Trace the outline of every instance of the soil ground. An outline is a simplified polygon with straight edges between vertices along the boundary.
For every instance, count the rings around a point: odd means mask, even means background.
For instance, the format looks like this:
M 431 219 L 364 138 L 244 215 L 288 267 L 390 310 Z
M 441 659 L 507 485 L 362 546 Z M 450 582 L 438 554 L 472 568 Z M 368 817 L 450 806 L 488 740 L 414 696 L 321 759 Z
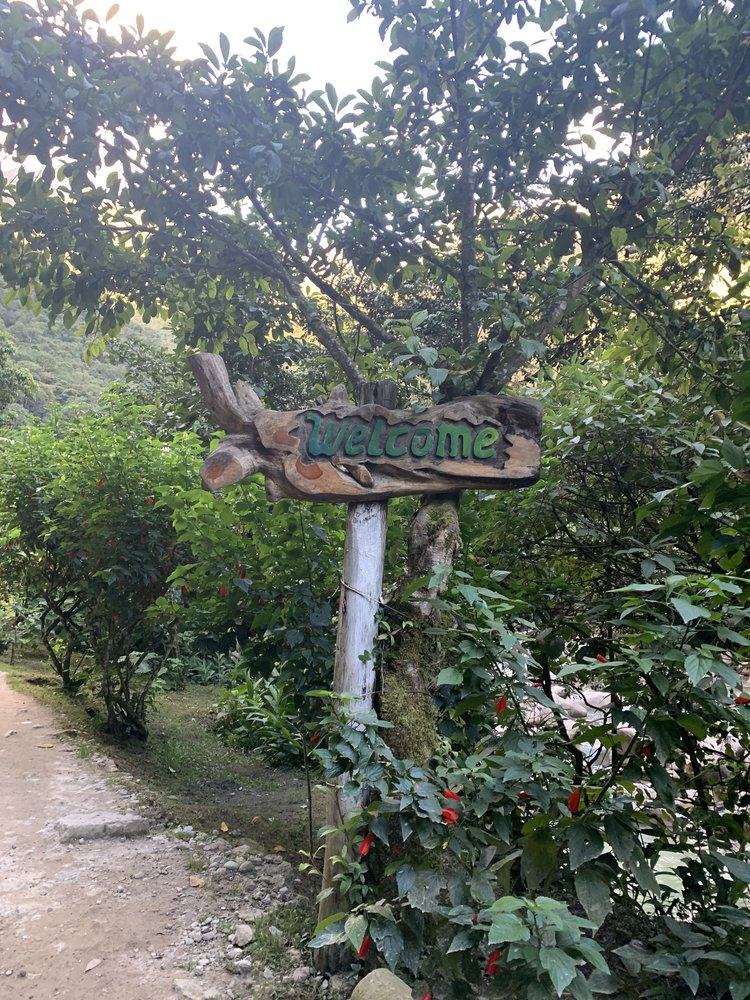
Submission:
M 213 827 L 224 823 L 237 838 L 246 833 L 268 850 L 283 851 L 296 866 L 295 844 L 275 843 L 290 829 L 292 841 L 299 840 L 307 826 L 305 785 L 297 775 L 284 778 L 221 746 L 212 734 L 205 745 L 205 725 L 193 715 L 194 703 L 185 704 L 186 716 L 182 718 L 179 698 L 155 722 L 152 741 L 136 749 L 112 746 L 104 756 L 71 725 L 69 711 L 64 718 L 28 694 L 10 688 L 6 675 L 0 671 L 0 803 L 3 821 L 0 827 L 0 995 L 6 1000 L 91 1000 L 108 996 L 138 1000 L 175 997 L 175 980 L 194 971 L 185 949 L 191 929 L 211 915 L 231 921 L 241 903 L 238 888 L 196 876 L 196 857 L 184 842 L 169 836 L 157 824 L 172 812 L 184 823 L 212 816 Z M 134 839 L 114 838 L 62 844 L 55 824 L 68 813 L 139 812 L 147 811 L 155 821 L 155 833 Z M 212 961 L 210 984 L 219 996 L 256 996 L 249 987 L 237 989 L 238 980 Z M 144 790 L 151 768 L 174 779 L 171 786 L 158 792 Z M 190 725 L 194 725 L 197 748 L 190 750 Z M 123 762 L 136 777 L 121 779 Z M 231 767 L 222 757 L 231 754 Z

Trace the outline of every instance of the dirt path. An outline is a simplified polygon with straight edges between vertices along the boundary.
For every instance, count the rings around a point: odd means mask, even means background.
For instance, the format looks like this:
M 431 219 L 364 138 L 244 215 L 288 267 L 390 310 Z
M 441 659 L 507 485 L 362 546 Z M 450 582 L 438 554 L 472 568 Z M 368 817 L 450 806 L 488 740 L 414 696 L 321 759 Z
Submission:
M 193 979 L 200 953 L 189 953 L 193 961 L 186 962 L 186 942 L 206 913 L 219 915 L 228 908 L 211 895 L 210 887 L 191 888 L 188 846 L 158 833 L 127 839 L 120 837 L 62 843 L 56 824 L 69 814 L 138 812 L 130 790 L 109 780 L 105 767 L 81 759 L 75 746 L 60 732 L 60 724 L 46 707 L 10 689 L 4 674 L 0 672 L 0 995 L 5 1000 L 95 1000 L 108 996 L 130 1000 L 163 1000 L 175 996 L 215 997 L 249 996 L 247 989 L 237 990 L 238 979 L 227 974 L 216 959 L 203 959 L 207 976 Z M 220 935 L 205 934 L 207 944 Z M 180 990 L 179 979 L 185 980 L 185 993 Z

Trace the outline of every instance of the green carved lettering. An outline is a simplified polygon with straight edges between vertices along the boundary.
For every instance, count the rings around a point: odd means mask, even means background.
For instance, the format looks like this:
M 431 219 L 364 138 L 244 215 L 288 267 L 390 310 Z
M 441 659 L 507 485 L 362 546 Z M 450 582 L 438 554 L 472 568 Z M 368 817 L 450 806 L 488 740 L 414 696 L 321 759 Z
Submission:
M 494 427 L 486 427 L 479 430 L 475 438 L 473 446 L 473 456 L 477 459 L 490 459 L 494 457 L 495 451 L 494 446 L 500 435 L 499 430 Z
M 397 424 L 390 429 L 385 445 L 385 454 L 389 457 L 395 458 L 403 456 L 407 454 L 407 444 L 397 445 L 398 438 L 408 433 L 410 429 L 409 425 L 401 424 Z
M 340 445 L 345 431 L 345 425 L 337 428 L 336 423 L 323 424 L 322 418 L 314 412 L 307 412 L 303 417 L 313 425 L 307 446 L 310 457 L 316 457 L 323 456 L 332 457 Z
M 448 454 L 449 458 L 469 457 L 471 453 L 471 434 L 469 428 L 458 424 L 441 421 L 438 428 L 438 440 L 436 452 L 437 457 L 446 458 L 446 443 L 448 447 Z
M 412 455 L 416 457 L 423 457 L 431 451 L 434 445 L 434 432 L 432 428 L 428 426 L 418 426 L 414 431 L 410 444 L 410 450 Z
M 383 454 L 383 441 L 378 439 L 385 428 L 386 424 L 384 418 L 377 417 L 372 426 L 372 431 L 367 448 L 367 455 L 370 457 L 381 457 Z
M 365 453 L 364 443 L 367 439 L 370 425 L 360 424 L 352 427 L 349 433 L 344 446 L 344 451 L 347 456 L 355 457 Z

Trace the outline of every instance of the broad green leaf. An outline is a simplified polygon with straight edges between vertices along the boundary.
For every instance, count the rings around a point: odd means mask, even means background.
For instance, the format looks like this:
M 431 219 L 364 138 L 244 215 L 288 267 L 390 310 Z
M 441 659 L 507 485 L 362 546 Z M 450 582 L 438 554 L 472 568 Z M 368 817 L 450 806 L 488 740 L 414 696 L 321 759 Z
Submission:
M 514 914 L 507 913 L 493 914 L 487 942 L 491 945 L 530 940 L 530 929 Z
M 626 230 L 620 227 L 613 227 L 610 232 L 610 236 L 613 248 L 616 252 L 618 250 L 627 242 L 628 234 Z
M 575 870 L 586 862 L 599 857 L 604 850 L 604 843 L 599 833 L 594 827 L 575 821 L 569 828 L 568 834 L 569 838 L 569 853 L 571 870 Z
M 612 911 L 613 907 L 610 895 L 610 886 L 602 877 L 590 868 L 583 868 L 576 872 L 575 879 L 576 894 L 588 917 L 599 927 Z
M 559 948 L 552 947 L 550 948 L 542 948 L 539 953 L 539 960 L 542 967 L 546 970 L 559 997 L 576 976 L 576 964 L 570 956 Z
M 686 625 L 698 618 L 711 618 L 711 612 L 707 609 L 703 607 L 695 605 L 682 598 L 676 597 L 671 597 L 670 602 L 682 619 Z

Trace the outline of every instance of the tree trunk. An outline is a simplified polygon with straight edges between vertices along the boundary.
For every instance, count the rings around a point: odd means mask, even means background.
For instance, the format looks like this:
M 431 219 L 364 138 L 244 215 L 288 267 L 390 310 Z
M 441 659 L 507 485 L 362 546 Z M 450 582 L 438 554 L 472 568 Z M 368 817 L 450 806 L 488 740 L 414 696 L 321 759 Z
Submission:
M 385 736 L 397 756 L 424 763 L 436 752 L 438 744 L 437 715 L 432 693 L 435 678 L 443 665 L 438 638 L 425 632 L 427 627 L 444 623 L 444 614 L 433 607 L 430 600 L 442 594 L 448 579 L 432 587 L 424 585 L 407 597 L 390 604 L 388 614 L 392 629 L 399 639 L 388 653 L 384 666 L 379 712 L 381 718 L 392 723 L 394 728 L 385 731 Z M 403 595 L 418 578 L 432 578 L 437 567 L 451 567 L 461 544 L 458 510 L 460 494 L 454 493 L 425 497 L 412 523 L 409 537 L 406 573 L 398 591 Z

